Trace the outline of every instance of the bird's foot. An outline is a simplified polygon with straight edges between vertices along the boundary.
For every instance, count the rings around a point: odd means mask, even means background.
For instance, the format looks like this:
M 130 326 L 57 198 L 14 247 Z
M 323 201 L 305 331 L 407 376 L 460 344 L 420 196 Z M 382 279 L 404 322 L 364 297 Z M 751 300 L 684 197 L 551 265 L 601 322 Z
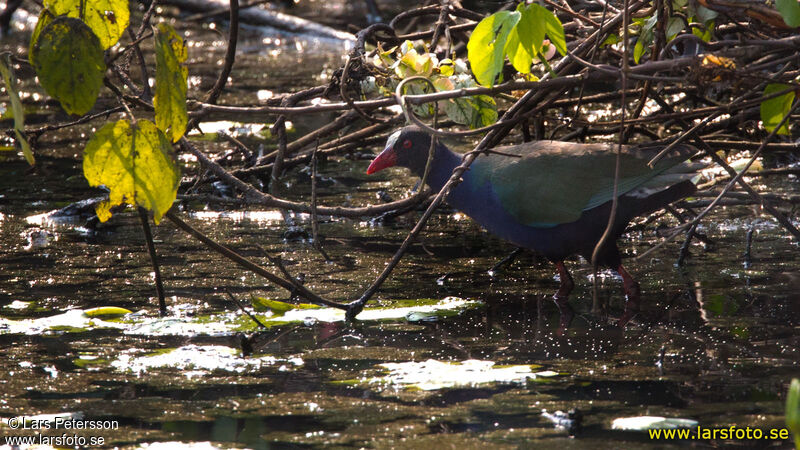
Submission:
M 562 297 L 554 294 L 553 299 L 559 310 L 560 316 L 559 327 L 556 333 L 558 337 L 564 336 L 572 321 L 575 314 L 566 297 Z
M 639 283 L 620 265 L 617 269 L 617 271 L 623 279 L 623 286 L 626 296 L 626 300 L 625 309 L 618 323 L 619 328 L 624 328 L 635 315 L 640 311 L 641 299 L 641 291 Z
M 627 301 L 625 309 L 617 324 L 619 328 L 624 329 L 631 319 L 637 315 L 639 311 L 639 305 L 637 304 L 634 305 L 631 301 Z
M 574 312 L 568 302 L 568 297 L 574 286 L 573 279 L 564 265 L 563 261 L 557 261 L 556 266 L 560 281 L 560 286 L 553 298 L 560 312 L 560 321 L 559 328 L 557 332 L 557 336 L 563 336 L 566 332 L 574 317 Z

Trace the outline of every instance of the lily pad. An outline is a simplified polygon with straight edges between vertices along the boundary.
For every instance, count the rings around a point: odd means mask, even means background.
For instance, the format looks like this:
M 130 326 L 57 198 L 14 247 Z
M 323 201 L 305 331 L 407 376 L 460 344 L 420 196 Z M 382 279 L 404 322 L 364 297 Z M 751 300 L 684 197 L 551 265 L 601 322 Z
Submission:
M 425 314 L 430 320 L 430 313 L 445 314 L 450 314 L 454 311 L 461 311 L 467 308 L 479 306 L 480 302 L 453 297 L 448 297 L 433 304 L 393 308 L 380 307 L 376 308 L 366 308 L 358 315 L 357 320 L 364 321 L 398 320 L 408 318 L 411 314 L 418 315 Z M 339 309 L 331 308 L 319 308 L 317 309 L 295 309 L 287 311 L 282 315 L 265 319 L 267 325 L 270 321 L 289 322 L 306 322 L 310 321 L 329 322 L 345 321 L 345 312 Z
M 637 416 L 635 417 L 616 418 L 612 423 L 612 429 L 616 430 L 635 431 L 640 431 L 652 429 L 663 429 L 692 428 L 697 427 L 699 423 L 693 419 L 669 418 L 658 416 Z
M 140 374 L 156 369 L 170 368 L 177 370 L 186 371 L 185 376 L 190 377 L 207 374 L 212 371 L 220 370 L 230 372 L 241 373 L 258 369 L 264 366 L 272 366 L 278 364 L 285 364 L 289 367 L 298 367 L 304 364 L 303 360 L 297 357 L 285 359 L 277 358 L 272 356 L 250 357 L 243 357 L 240 351 L 231 347 L 216 345 L 188 345 L 182 347 L 143 356 L 134 356 L 135 351 L 124 352 L 110 365 L 118 370 Z
M 57 315 L 35 319 L 15 320 L 0 318 L 0 334 L 19 334 L 34 335 L 58 331 L 83 331 L 90 328 L 121 328 L 125 325 L 111 322 L 107 322 L 95 317 L 90 317 L 84 310 L 78 309 L 73 309 Z
M 295 309 L 317 309 L 321 308 L 320 306 L 311 304 L 292 304 L 275 300 L 268 299 L 261 297 L 251 296 L 251 303 L 255 311 L 262 312 L 272 312 L 273 316 L 279 316 L 284 314 L 288 311 Z
M 127 309 L 119 307 L 108 306 L 106 307 L 101 307 L 91 308 L 84 311 L 84 314 L 88 317 L 104 317 L 109 318 L 116 317 L 120 317 L 131 313 L 131 311 Z
M 534 372 L 536 365 L 496 365 L 494 361 L 472 360 L 467 360 L 459 362 L 449 362 L 430 359 L 421 362 L 385 363 L 378 365 L 390 371 L 384 376 L 371 379 L 371 383 L 378 383 L 428 391 L 446 388 L 463 387 L 471 387 L 483 384 L 493 383 L 510 384 L 521 384 L 538 377 L 551 377 L 559 374 L 551 371 Z

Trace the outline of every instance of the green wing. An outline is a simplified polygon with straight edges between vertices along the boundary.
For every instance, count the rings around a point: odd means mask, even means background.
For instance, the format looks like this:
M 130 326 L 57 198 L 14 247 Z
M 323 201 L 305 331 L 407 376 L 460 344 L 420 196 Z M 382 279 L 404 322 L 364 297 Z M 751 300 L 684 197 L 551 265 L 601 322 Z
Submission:
M 581 144 L 553 141 L 539 141 L 514 147 L 498 148 L 497 152 L 519 154 L 520 158 L 493 153 L 479 158 L 473 166 L 479 186 L 489 181 L 504 208 L 521 222 L 531 226 L 549 226 L 576 221 L 583 211 L 600 205 L 612 199 L 616 158 L 616 144 Z M 653 168 L 647 166 L 648 161 L 663 147 L 623 147 L 620 162 L 621 175 L 618 186 L 619 196 L 644 184 L 666 170 L 684 161 L 697 151 L 692 146 L 679 145 Z

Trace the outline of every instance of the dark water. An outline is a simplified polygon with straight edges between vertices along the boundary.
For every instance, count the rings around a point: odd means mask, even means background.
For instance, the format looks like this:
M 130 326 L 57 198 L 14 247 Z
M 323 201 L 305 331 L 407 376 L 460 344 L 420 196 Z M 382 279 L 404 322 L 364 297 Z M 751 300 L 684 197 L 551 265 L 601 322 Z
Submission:
M 15 157 L 3 161 L 0 231 L 0 414 L 4 419 L 56 414 L 83 420 L 115 420 L 119 429 L 77 433 L 104 438 L 104 445 L 131 448 L 160 442 L 170 447 L 208 442 L 217 447 L 275 448 L 331 445 L 341 447 L 454 448 L 503 447 L 619 448 L 728 445 L 789 447 L 789 441 L 650 441 L 646 432 L 612 430 L 614 419 L 641 416 L 692 419 L 704 427 L 783 428 L 784 397 L 789 381 L 800 374 L 800 264 L 797 246 L 770 217 L 743 206 L 719 209 L 704 222 L 703 231 L 716 242 L 710 249 L 695 243 L 683 268 L 674 266 L 680 242 L 673 242 L 645 259 L 625 261 L 643 285 L 643 311 L 624 332 L 592 311 L 592 273 L 585 261 L 568 261 L 577 285 L 570 298 L 577 315 L 565 335 L 559 335 L 559 311 L 550 299 L 557 286 L 552 266 L 528 253 L 490 278 L 487 271 L 513 249 L 447 209 L 440 211 L 372 302 L 355 325 L 345 326 L 340 314 L 325 310 L 290 311 L 282 318 L 261 314 L 270 327 L 262 331 L 238 310 L 227 294 L 249 303 L 251 294 L 286 301 L 287 294 L 209 251 L 166 221 L 154 229 L 168 296 L 169 316 L 158 319 L 150 266 L 137 216 L 129 209 L 92 232 L 82 224 L 40 221 L 31 217 L 98 193 L 85 187 L 78 159 L 85 129 L 46 137 L 35 174 Z M 282 257 L 291 273 L 304 273 L 308 287 L 339 302 L 352 300 L 372 281 L 420 215 L 416 211 L 389 223 L 323 218 L 320 228 L 330 263 L 305 240 L 285 240 L 286 225 L 277 211 L 227 211 L 216 206 L 193 205 L 181 215 L 208 234 L 268 267 L 260 248 Z M 305 85 L 324 83 L 325 71 L 339 63 L 338 54 L 288 51 L 270 55 L 244 52 L 231 99 L 261 89 L 281 92 L 289 81 Z M 367 180 L 364 161 L 324 164 L 321 203 L 358 205 L 376 202 L 380 189 L 399 199 L 414 183 L 400 170 Z M 666 217 L 624 236 L 619 247 L 631 258 L 660 241 L 655 229 L 677 225 Z M 612 320 L 624 307 L 620 280 L 601 271 L 596 301 L 607 303 Z M 308 192 L 308 174 L 295 169 L 285 176 L 286 190 L 303 199 Z M 555 427 L 547 414 L 578 409 L 581 425 L 570 430 Z M 121 318 L 87 318 L 81 311 L 101 306 L 123 307 L 135 313 Z M 797 192 L 797 179 L 762 186 L 778 192 Z M 744 266 L 745 234 L 754 228 L 751 266 Z M 304 69 L 291 75 L 262 76 L 288 66 Z M 2 435 L 35 435 L 35 430 L 12 431 L 5 419 Z M 250 356 L 242 356 L 242 339 L 253 349 Z M 301 227 L 311 230 L 307 217 L 297 217 Z M 189 54 L 202 63 L 204 48 Z

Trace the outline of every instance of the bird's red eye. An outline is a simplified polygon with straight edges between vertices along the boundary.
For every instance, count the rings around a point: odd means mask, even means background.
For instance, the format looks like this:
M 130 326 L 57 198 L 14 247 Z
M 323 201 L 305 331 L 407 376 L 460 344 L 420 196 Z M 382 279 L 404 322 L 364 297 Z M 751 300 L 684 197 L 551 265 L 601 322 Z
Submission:
M 405 140 L 402 145 L 402 146 L 404 149 L 408 149 L 412 147 L 412 142 L 409 140 Z

